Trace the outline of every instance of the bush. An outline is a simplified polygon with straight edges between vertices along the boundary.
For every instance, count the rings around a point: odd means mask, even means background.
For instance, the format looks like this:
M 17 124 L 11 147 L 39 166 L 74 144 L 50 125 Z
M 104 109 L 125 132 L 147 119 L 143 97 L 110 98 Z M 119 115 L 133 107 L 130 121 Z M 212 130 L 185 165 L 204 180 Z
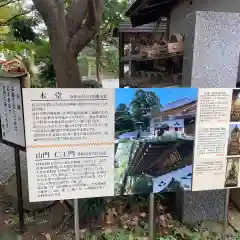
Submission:
M 97 81 L 93 79 L 88 79 L 86 80 L 82 80 L 82 88 L 102 88 L 102 84 Z
M 149 193 L 153 191 L 153 187 L 152 180 L 148 177 L 143 175 L 143 176 L 138 177 L 132 188 L 132 192 L 134 193 L 145 194 Z

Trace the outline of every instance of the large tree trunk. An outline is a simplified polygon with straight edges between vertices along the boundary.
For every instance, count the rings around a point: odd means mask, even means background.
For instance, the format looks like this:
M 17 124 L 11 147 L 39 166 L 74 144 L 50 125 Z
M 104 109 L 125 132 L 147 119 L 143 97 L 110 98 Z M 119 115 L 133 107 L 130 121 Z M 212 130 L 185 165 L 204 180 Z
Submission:
M 77 57 L 79 53 L 94 37 L 97 32 L 99 32 L 104 9 L 104 0 L 72 0 L 71 6 L 66 12 L 64 0 L 33 0 L 34 5 L 41 15 L 47 27 L 50 43 L 53 65 L 56 73 L 57 85 L 60 88 L 76 88 L 81 87 L 81 78 L 77 61 Z
M 67 50 L 66 45 L 65 47 L 63 43 L 61 48 L 60 43 L 56 44 L 55 45 L 53 40 L 51 43 L 51 53 L 53 65 L 56 73 L 56 77 L 57 83 L 58 88 L 77 88 L 81 87 L 81 78 L 80 71 L 77 60 L 73 54 L 70 54 Z
M 81 86 L 81 77 L 77 60 L 72 56 L 67 55 L 67 56 L 59 51 L 57 54 L 53 53 L 52 52 L 53 64 L 56 74 L 57 86 L 60 88 L 80 88 Z

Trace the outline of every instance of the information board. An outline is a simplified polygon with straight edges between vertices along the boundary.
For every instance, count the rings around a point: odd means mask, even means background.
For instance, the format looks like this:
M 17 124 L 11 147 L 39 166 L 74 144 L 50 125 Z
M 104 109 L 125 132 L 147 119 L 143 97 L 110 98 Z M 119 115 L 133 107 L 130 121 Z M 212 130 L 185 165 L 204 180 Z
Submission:
M 24 121 L 23 117 L 22 94 L 21 83 L 19 78 L 12 78 L 0 77 L 0 106 L 1 138 L 6 144 L 19 146 L 23 148 L 25 147 Z
M 24 105 L 24 112 L 29 182 L 30 201 L 42 201 L 109 196 L 155 193 L 165 191 L 176 191 L 176 186 L 180 185 L 186 190 L 199 191 L 240 187 L 240 89 L 224 89 L 168 88 L 162 89 L 152 88 L 150 89 L 23 89 Z
M 110 89 L 69 89 L 23 89 L 24 110 L 26 127 L 26 140 L 28 171 L 30 202 L 54 200 L 87 198 L 91 197 L 112 196 L 114 195 L 114 118 L 114 92 Z
M 192 190 L 195 191 L 220 189 L 229 188 L 240 187 L 240 174 L 239 170 L 240 150 L 240 90 L 227 88 L 207 89 L 198 89 L 197 117 L 196 126 L 196 132 L 194 154 L 193 175 Z

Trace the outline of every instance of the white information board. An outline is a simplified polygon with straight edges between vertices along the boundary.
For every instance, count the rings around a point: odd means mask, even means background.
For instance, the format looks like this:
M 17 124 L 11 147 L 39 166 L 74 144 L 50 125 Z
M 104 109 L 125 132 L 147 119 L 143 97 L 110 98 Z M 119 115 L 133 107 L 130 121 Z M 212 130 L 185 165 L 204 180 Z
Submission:
M 0 108 L 1 126 L 1 130 L 2 140 L 6 141 L 11 144 L 12 143 L 17 145 L 21 147 L 25 147 L 24 123 L 23 116 L 22 100 L 21 91 L 21 84 L 19 79 L 13 78 L 6 78 L 0 77 Z
M 114 195 L 114 91 L 110 89 L 77 89 L 23 89 L 23 96 L 26 132 L 26 140 L 28 171 L 30 202 L 97 197 Z
M 230 122 L 233 99 L 233 94 L 235 90 L 227 88 L 221 89 L 222 88 L 210 89 L 199 89 L 198 94 L 196 125 L 195 145 L 194 150 L 193 178 L 192 185 L 192 190 L 194 191 L 209 190 L 222 189 L 230 187 L 239 187 L 239 180 L 240 176 L 239 171 L 240 143 L 239 140 L 240 134 L 237 140 L 237 150 L 234 156 L 229 156 L 228 149 L 231 141 L 230 136 L 230 132 L 231 126 L 239 125 L 238 122 Z M 235 156 L 236 170 L 232 179 L 233 184 L 228 184 L 230 167 L 232 166 L 232 160 Z

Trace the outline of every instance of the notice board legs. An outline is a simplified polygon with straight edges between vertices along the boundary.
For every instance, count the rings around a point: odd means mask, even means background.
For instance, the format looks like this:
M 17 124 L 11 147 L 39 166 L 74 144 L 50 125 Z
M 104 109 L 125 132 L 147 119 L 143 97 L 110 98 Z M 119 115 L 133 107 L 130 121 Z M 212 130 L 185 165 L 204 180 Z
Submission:
M 227 239 L 228 222 L 228 211 L 229 205 L 230 193 L 230 189 L 226 189 L 225 201 L 224 212 L 224 225 L 223 234 L 223 238 L 224 240 Z
M 78 203 L 78 199 L 74 199 L 74 217 L 75 229 L 74 227 L 75 231 L 75 238 L 76 240 L 80 240 L 79 229 L 79 212 Z
M 150 193 L 149 198 L 149 240 L 154 240 L 154 233 L 155 225 L 154 227 L 155 221 L 155 217 L 154 210 L 155 208 L 154 193 Z
M 21 235 L 24 231 L 24 214 L 23 203 L 22 190 L 21 173 L 20 155 L 20 153 L 18 149 L 16 148 L 14 148 L 15 157 L 16 175 L 17 193 L 18 199 L 18 203 L 19 221 L 19 229 Z

